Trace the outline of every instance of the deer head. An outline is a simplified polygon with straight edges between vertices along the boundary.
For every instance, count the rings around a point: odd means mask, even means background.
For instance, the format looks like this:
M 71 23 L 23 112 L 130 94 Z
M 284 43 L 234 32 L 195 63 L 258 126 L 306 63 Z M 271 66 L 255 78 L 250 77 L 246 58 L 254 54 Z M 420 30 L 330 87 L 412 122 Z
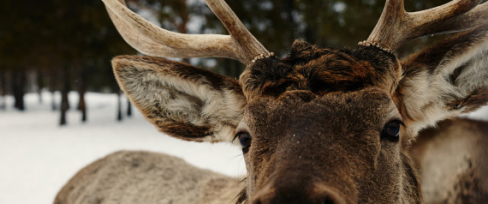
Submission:
M 232 142 L 241 145 L 247 168 L 247 188 L 243 191 L 240 201 L 256 204 L 285 203 L 420 203 L 422 197 L 415 169 L 405 150 L 420 129 L 434 124 L 438 121 L 477 109 L 488 101 L 488 3 L 478 5 L 481 0 L 455 0 L 439 7 L 413 13 L 405 12 L 402 0 L 387 0 L 382 16 L 369 38 L 352 51 L 322 48 L 300 41 L 294 43 L 287 58 L 279 59 L 269 52 L 252 36 L 223 0 L 206 0 L 208 5 L 228 30 L 231 35 L 188 35 L 174 33 L 154 26 L 126 8 L 122 0 L 104 0 L 111 18 L 126 41 L 139 51 L 150 56 L 118 56 L 112 62 L 117 80 L 128 97 L 159 130 L 169 135 L 186 140 L 204 142 Z M 223 76 L 183 63 L 166 60 L 158 57 L 212 57 L 234 58 L 247 66 L 239 80 Z M 457 36 L 449 38 L 434 46 L 413 55 L 403 62 L 392 53 L 405 42 L 418 37 L 447 32 L 460 32 Z

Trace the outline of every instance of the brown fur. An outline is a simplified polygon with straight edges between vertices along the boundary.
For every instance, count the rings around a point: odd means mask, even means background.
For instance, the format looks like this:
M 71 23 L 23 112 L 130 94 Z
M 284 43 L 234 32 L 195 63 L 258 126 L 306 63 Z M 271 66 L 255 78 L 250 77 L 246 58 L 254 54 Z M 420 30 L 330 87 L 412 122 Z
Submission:
M 378 86 L 391 87 L 395 82 L 399 81 L 400 69 L 394 56 L 378 49 L 369 47 L 361 47 L 353 51 L 328 49 L 319 48 L 302 41 L 296 41 L 292 46 L 290 56 L 281 60 L 274 58 L 270 58 L 259 60 L 252 66 L 247 69 L 241 76 L 241 81 L 248 99 L 263 95 L 279 96 L 284 92 L 290 90 L 308 90 L 320 95 L 337 92 L 348 92 L 360 90 L 367 87 L 374 86 Z M 375 53 L 383 52 L 383 55 Z
M 343 199 L 345 203 L 397 203 L 402 201 L 408 203 L 418 203 L 421 196 L 418 192 L 418 183 L 415 178 L 415 171 L 409 158 L 400 153 L 401 144 L 379 136 L 383 125 L 393 118 L 400 117 L 387 93 L 378 89 L 366 89 L 361 91 L 341 94 L 331 94 L 326 97 L 314 97 L 313 93 L 308 91 L 291 91 L 277 100 L 268 99 L 264 100 L 256 99 L 248 108 L 244 117 L 254 138 L 249 153 L 245 153 L 249 174 L 253 176 L 247 181 L 255 187 L 248 187 L 248 194 L 257 196 L 250 203 L 255 203 L 257 198 L 264 203 L 320 203 L 325 199 L 339 200 Z M 321 185 L 327 193 L 315 192 Z M 303 118 L 314 118 L 314 120 L 303 120 Z M 335 193 L 337 197 L 327 197 Z M 268 188 L 272 190 L 260 191 Z
M 426 203 L 439 204 L 443 203 L 448 204 L 457 203 L 470 204 L 485 203 L 488 199 L 488 164 L 486 164 L 486 158 L 488 158 L 488 122 L 470 120 L 468 119 L 456 119 L 441 122 L 436 129 L 433 128 L 422 131 L 419 135 L 419 139 L 414 143 L 413 147 L 410 151 L 416 164 L 421 169 L 420 178 Z
M 137 203 L 180 204 L 194 203 L 199 204 L 227 204 L 236 201 L 236 196 L 242 187 L 239 180 L 205 170 L 199 169 L 188 164 L 180 159 L 166 155 L 157 153 L 138 151 L 121 151 L 109 155 L 94 162 L 77 173 L 60 191 L 55 199 L 54 204 L 133 204 Z
M 238 81 L 185 64 L 151 57 L 123 56 L 112 60 L 118 82 L 130 99 L 152 123 L 162 131 L 172 136 L 186 140 L 215 142 L 226 141 L 242 136 L 250 141 L 250 146 L 242 147 L 248 173 L 246 188 L 237 201 L 252 204 L 302 203 L 317 204 L 385 203 L 422 203 L 423 199 L 417 169 L 410 158 L 409 147 L 419 131 L 437 122 L 477 108 L 487 102 L 488 59 L 485 54 L 488 50 L 488 25 L 486 24 L 448 39 L 401 62 L 392 54 L 376 46 L 360 46 L 353 50 L 324 49 L 301 41 L 294 42 L 289 56 L 283 59 L 271 57 L 261 58 L 249 65 Z M 477 169 L 460 174 L 448 174 L 458 177 L 454 194 L 468 197 L 481 186 L 468 179 L 477 178 Z M 387 136 L 386 131 L 393 120 L 395 125 L 401 123 L 399 135 Z M 198 175 L 197 183 L 212 174 Z M 179 197 L 186 190 L 179 189 L 173 196 Z M 191 191 L 184 199 L 197 199 Z M 99 189 L 110 188 L 101 183 Z M 424 173 L 434 173 L 424 168 Z M 135 194 L 134 199 L 144 199 Z M 119 171 L 116 167 L 107 171 Z M 101 199 L 111 195 L 102 194 Z M 443 151 L 436 148 L 428 151 Z M 166 174 L 168 170 L 157 171 Z M 88 196 L 92 200 L 98 196 Z M 97 183 L 96 179 L 87 182 Z M 107 175 L 100 174 L 100 179 Z
M 468 97 L 461 99 L 456 100 L 446 104 L 447 105 L 449 109 L 454 110 L 459 109 L 463 109 L 463 112 L 466 113 L 472 112 L 478 109 L 487 103 L 488 99 L 488 88 L 481 88 L 481 89 L 471 92 Z

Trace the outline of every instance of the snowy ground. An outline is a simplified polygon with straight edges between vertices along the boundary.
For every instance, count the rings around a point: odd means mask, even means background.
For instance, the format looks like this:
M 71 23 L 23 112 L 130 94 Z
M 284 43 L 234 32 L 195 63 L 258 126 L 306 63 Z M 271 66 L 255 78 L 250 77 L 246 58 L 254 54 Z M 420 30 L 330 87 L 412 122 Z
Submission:
M 228 144 L 214 144 L 194 143 L 177 140 L 160 133 L 150 124 L 134 109 L 135 115 L 131 118 L 126 118 L 121 122 L 115 121 L 116 113 L 116 95 L 91 93 L 87 94 L 88 112 L 88 122 L 84 124 L 80 122 L 81 115 L 76 110 L 70 110 L 68 117 L 68 127 L 58 127 L 59 112 L 51 112 L 49 104 L 51 95 L 44 93 L 44 104 L 39 104 L 36 94 L 30 94 L 26 95 L 27 111 L 19 112 L 11 109 L 12 98 L 8 98 L 8 110 L 0 112 L 0 204 L 50 204 L 59 189 L 80 169 L 94 160 L 112 152 L 123 149 L 156 151 L 176 155 L 197 166 L 234 176 L 245 174 L 245 166 L 239 149 Z M 488 119 L 488 106 L 483 109 L 470 115 L 471 118 Z M 77 96 L 74 92 L 70 97 L 74 108 Z
M 39 104 L 37 95 L 31 94 L 26 95 L 27 110 L 23 112 L 14 111 L 11 107 L 13 103 L 12 98 L 8 98 L 8 110 L 0 112 L 0 204 L 51 204 L 58 191 L 77 171 L 94 160 L 117 150 L 145 150 L 161 152 L 176 155 L 197 166 L 234 176 L 245 174 L 245 166 L 239 149 L 229 144 L 208 144 L 187 142 L 171 138 L 159 132 L 143 118 L 141 114 L 134 109 L 135 115 L 131 118 L 126 118 L 121 122 L 116 122 L 116 95 L 90 93 L 86 96 L 88 107 L 88 122 L 84 124 L 80 122 L 81 114 L 74 109 L 70 110 L 68 117 L 68 125 L 64 127 L 58 127 L 59 112 L 51 112 L 49 103 L 51 95 L 44 93 L 44 104 Z M 77 94 L 70 94 L 72 108 L 76 105 Z

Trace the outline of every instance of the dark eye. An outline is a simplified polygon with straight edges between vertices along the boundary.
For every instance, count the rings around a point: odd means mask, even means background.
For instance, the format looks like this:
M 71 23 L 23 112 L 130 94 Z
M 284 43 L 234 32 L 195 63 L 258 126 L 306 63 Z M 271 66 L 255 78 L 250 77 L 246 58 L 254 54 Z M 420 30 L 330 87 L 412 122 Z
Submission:
M 242 147 L 243 153 L 247 153 L 251 144 L 252 139 L 249 133 L 245 132 L 240 132 L 236 134 L 235 138 L 237 138 Z
M 402 123 L 400 120 L 392 120 L 385 125 L 381 134 L 382 137 L 385 138 L 395 141 L 398 141 L 399 137 L 399 135 Z

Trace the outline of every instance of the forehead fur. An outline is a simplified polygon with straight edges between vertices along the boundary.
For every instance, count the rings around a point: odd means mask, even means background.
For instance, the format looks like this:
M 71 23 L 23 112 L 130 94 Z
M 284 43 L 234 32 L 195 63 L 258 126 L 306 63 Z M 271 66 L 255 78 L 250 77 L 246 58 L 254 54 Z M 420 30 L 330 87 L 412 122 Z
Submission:
M 283 59 L 271 58 L 262 59 L 257 61 L 242 74 L 241 79 L 248 99 L 254 96 L 265 95 L 278 96 L 287 90 L 309 90 L 316 94 L 322 95 L 335 92 L 347 92 L 360 90 L 372 86 L 379 86 L 389 90 L 398 82 L 401 75 L 399 63 L 393 55 L 373 47 L 359 47 L 354 50 L 340 50 L 336 49 L 320 48 L 302 41 L 295 41 L 291 49 L 289 56 Z
M 319 129 L 329 125 L 328 131 L 361 131 L 372 127 L 376 127 L 381 131 L 383 124 L 395 117 L 400 116 L 389 95 L 380 89 L 374 88 L 367 88 L 362 90 L 340 94 L 331 93 L 325 96 L 318 96 L 309 91 L 287 91 L 277 99 L 265 98 L 254 100 L 247 108 L 248 120 L 253 120 L 250 124 L 257 125 L 262 125 L 267 126 L 261 128 L 253 127 L 250 129 L 261 129 L 267 131 L 271 128 L 278 128 L 274 132 L 284 131 L 283 126 L 287 127 L 287 130 L 292 130 L 307 133 L 311 129 Z M 272 127 L 267 124 L 282 124 Z M 313 118 L 313 122 L 305 118 Z

